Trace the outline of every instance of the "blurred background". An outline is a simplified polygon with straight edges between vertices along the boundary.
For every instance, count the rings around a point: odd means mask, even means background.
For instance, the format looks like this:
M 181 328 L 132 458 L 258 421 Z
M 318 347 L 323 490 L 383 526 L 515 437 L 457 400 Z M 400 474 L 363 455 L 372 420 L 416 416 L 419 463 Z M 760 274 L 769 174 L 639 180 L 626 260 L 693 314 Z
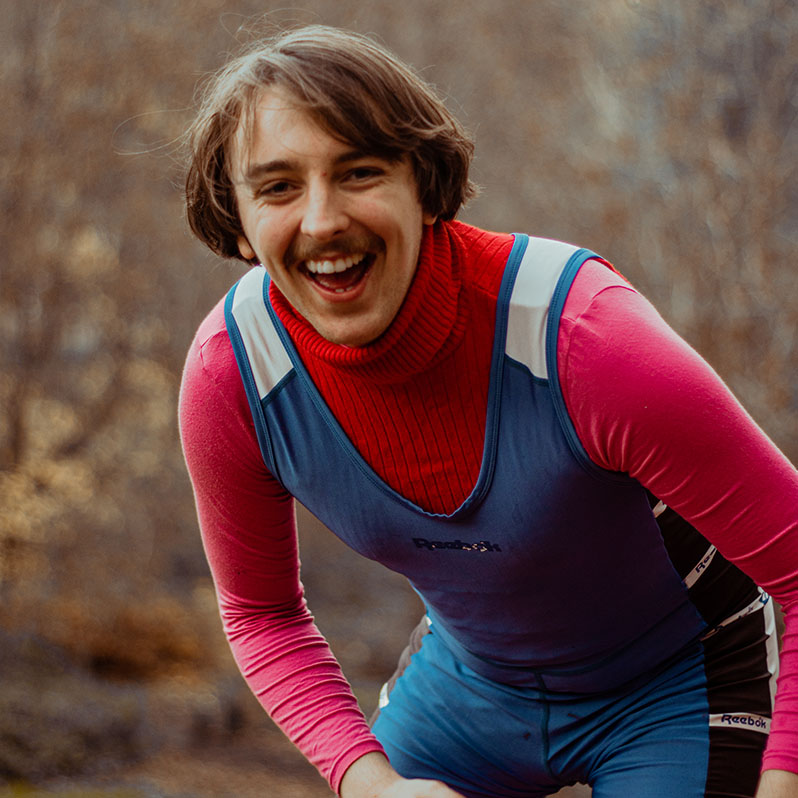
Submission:
M 221 632 L 177 435 L 176 400 L 184 354 L 201 319 L 242 270 L 205 252 L 187 232 L 181 201 L 180 134 L 191 117 L 196 82 L 256 33 L 301 23 L 326 23 L 373 34 L 418 68 L 477 137 L 475 177 L 484 190 L 460 217 L 483 227 L 565 239 L 606 255 L 655 303 L 668 321 L 714 365 L 756 419 L 794 462 L 798 459 L 798 267 L 798 6 L 791 0 L 526 0 L 401 0 L 309 0 L 296 6 L 267 2 L 208 0 L 0 0 L 0 80 L 4 107 L 0 119 L 0 408 L 0 796 L 322 798 L 332 793 L 264 715 L 237 675 Z M 303 575 L 311 605 L 368 714 L 421 610 L 400 580 L 345 551 L 333 536 L 300 510 Z

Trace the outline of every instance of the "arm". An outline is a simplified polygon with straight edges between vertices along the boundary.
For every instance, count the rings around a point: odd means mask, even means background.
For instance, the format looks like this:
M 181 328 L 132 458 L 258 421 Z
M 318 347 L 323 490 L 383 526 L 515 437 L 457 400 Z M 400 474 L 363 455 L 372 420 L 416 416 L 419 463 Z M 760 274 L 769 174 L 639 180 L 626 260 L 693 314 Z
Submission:
M 780 602 L 785 615 L 785 631 L 773 724 L 762 766 L 767 770 L 798 773 L 798 511 L 798 473 L 745 412 L 711 368 L 669 328 L 648 302 L 599 263 L 588 263 L 577 278 L 567 301 L 558 346 L 560 375 L 567 405 L 579 435 L 591 459 L 603 468 L 629 473 L 696 527 L 711 542 Z M 770 788 L 783 778 L 767 774 L 759 795 L 779 795 Z
M 397 774 L 383 754 L 369 753 L 357 760 L 345 773 L 340 788 L 341 798 L 464 798 L 461 794 L 455 792 L 439 781 L 420 779 L 404 779 Z
M 246 399 L 218 306 L 201 328 L 190 351 L 183 378 L 180 401 L 181 439 L 194 490 L 205 551 L 213 574 L 225 630 L 235 658 L 251 689 L 278 725 L 337 789 L 344 771 L 362 755 L 383 750 L 370 731 L 344 677 L 306 607 L 299 575 L 293 500 L 266 470 L 258 449 Z
M 794 798 L 798 793 L 798 774 L 786 771 L 773 769 L 763 771 L 756 797 L 757 798 Z

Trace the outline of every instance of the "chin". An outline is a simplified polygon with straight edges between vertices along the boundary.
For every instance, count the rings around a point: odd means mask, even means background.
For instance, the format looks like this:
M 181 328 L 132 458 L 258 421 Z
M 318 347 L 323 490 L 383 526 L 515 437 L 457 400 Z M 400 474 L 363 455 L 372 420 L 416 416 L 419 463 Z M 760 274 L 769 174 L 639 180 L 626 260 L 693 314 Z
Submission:
M 352 348 L 364 347 L 373 342 L 378 336 L 354 336 L 342 335 L 340 336 L 323 336 L 327 340 L 336 345 Z
M 328 341 L 334 344 L 353 348 L 365 346 L 378 339 L 384 330 L 375 331 L 366 329 L 342 329 L 339 327 L 332 328 L 318 327 L 316 329 L 319 334 Z

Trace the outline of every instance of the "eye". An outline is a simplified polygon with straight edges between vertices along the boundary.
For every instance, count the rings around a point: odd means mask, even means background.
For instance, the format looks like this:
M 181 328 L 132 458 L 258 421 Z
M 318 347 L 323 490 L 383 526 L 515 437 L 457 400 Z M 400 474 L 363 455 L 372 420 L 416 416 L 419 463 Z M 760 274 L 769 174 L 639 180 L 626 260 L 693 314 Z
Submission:
M 257 189 L 256 194 L 258 197 L 268 199 L 281 199 L 287 197 L 293 191 L 294 187 L 292 183 L 284 180 L 278 180 L 262 185 Z
M 347 171 L 344 179 L 351 182 L 360 183 L 367 182 L 383 175 L 385 170 L 380 167 L 373 165 L 364 165 L 355 167 Z

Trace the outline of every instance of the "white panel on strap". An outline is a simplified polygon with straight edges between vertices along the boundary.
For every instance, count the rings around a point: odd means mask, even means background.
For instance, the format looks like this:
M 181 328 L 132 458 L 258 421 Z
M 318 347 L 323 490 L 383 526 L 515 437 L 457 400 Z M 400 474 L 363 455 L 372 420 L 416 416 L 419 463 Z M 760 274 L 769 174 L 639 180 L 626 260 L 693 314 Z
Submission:
M 515 360 L 526 365 L 535 377 L 548 378 L 546 362 L 546 325 L 549 307 L 555 287 L 563 269 L 570 258 L 578 248 L 562 242 L 538 238 L 530 238 L 520 266 L 513 290 L 508 320 L 506 353 Z
M 293 367 L 265 305 L 263 295 L 266 273 L 264 267 L 255 267 L 242 278 L 236 288 L 233 300 L 232 312 L 241 335 L 260 398 L 263 399 L 283 378 Z

